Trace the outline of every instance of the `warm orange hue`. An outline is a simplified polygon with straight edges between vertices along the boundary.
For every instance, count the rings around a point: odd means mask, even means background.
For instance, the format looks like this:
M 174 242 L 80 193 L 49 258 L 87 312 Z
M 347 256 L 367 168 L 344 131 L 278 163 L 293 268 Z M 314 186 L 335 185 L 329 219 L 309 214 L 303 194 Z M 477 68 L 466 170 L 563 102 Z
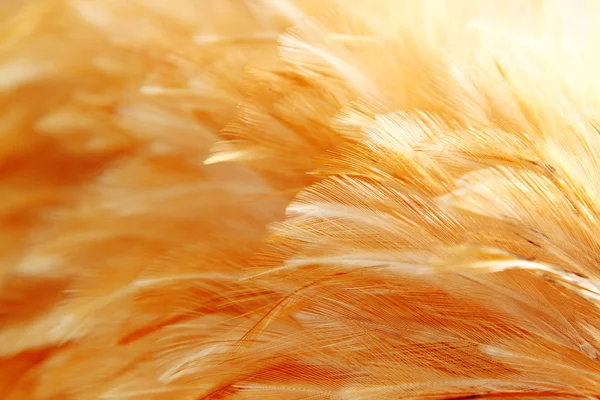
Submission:
M 299 399 L 600 399 L 600 200 L 600 27 L 600 5 L 595 1 L 465 0 L 0 0 L 0 399 L 204 399 L 276 400 Z

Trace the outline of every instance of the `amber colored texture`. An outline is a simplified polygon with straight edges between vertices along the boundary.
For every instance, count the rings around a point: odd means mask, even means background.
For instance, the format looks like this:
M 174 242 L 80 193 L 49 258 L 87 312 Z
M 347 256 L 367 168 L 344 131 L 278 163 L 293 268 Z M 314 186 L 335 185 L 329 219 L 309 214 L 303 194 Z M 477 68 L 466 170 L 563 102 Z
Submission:
M 576 0 L 0 0 L 0 400 L 319 400 L 600 399 L 600 1 Z

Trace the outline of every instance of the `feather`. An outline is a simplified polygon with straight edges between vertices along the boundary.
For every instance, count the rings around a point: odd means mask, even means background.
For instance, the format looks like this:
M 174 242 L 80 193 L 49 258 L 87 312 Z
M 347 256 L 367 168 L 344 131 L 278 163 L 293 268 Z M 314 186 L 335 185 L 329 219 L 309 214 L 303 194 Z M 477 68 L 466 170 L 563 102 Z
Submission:
M 600 284 L 598 270 L 599 114 L 598 2 L 353 0 L 171 0 L 30 0 L 0 3 L 0 212 L 0 397 L 8 399 L 344 399 L 600 399 Z

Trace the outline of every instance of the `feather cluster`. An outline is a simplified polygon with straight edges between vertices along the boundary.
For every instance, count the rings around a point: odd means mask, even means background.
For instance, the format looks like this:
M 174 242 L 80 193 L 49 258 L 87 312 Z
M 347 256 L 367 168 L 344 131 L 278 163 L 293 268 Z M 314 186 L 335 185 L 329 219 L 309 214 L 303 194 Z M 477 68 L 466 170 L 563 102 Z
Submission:
M 600 84 L 599 3 L 595 1 L 495 0 L 0 0 L 0 399 L 374 400 L 511 399 L 600 399 Z

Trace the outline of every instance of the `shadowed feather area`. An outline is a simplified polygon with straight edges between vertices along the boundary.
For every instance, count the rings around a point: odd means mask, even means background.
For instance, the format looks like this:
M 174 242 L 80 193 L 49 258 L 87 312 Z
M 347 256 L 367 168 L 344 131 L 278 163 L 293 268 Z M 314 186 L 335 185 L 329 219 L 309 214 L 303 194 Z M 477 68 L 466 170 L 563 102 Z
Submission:
M 0 400 L 135 400 L 333 400 L 600 399 L 600 80 L 596 76 L 600 68 L 600 2 L 589 0 L 369 0 L 0 0 Z

